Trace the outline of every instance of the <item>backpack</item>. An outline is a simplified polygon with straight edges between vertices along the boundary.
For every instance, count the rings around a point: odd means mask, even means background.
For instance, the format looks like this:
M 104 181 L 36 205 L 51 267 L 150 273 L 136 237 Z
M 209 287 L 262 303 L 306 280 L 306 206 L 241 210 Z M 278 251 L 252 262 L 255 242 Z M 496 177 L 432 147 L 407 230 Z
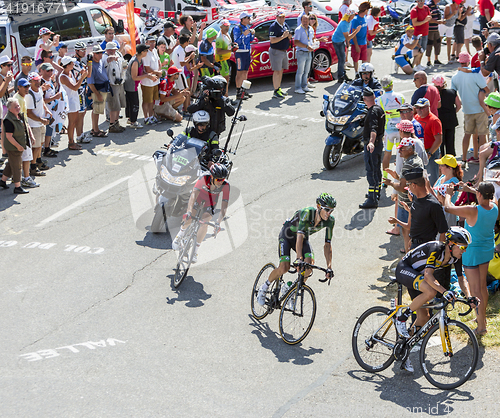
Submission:
M 119 60 L 114 60 L 106 64 L 106 70 L 110 84 L 115 85 L 119 85 L 123 84 L 125 78 L 122 74 L 123 70 L 123 59 L 120 53 L 116 52 L 118 56 Z

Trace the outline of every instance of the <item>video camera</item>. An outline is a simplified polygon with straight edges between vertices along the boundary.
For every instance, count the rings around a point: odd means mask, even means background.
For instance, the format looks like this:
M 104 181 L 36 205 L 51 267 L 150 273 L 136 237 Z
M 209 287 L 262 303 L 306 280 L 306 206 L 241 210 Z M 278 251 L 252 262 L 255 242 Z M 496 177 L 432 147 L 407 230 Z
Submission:
M 204 76 L 200 79 L 202 83 L 201 90 L 202 91 L 208 90 L 208 97 L 212 99 L 218 100 L 222 97 L 226 90 L 226 83 L 221 80 L 214 79 L 208 76 Z

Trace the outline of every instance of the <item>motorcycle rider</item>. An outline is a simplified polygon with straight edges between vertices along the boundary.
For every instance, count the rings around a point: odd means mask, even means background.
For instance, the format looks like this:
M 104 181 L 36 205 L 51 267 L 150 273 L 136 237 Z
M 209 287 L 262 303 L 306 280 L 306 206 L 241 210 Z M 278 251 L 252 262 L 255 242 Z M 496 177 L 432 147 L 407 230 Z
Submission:
M 360 87 L 364 88 L 368 87 L 374 91 L 374 92 L 378 90 L 382 90 L 382 86 L 378 79 L 373 75 L 375 70 L 373 65 L 370 63 L 362 63 L 359 70 L 360 77 L 354 80 L 351 84 L 351 86 L 356 87 Z
M 223 77 L 219 75 L 211 78 L 207 77 L 202 77 L 203 86 L 201 90 L 202 92 L 196 102 L 190 105 L 187 110 L 188 112 L 193 114 L 198 111 L 202 110 L 208 112 L 210 116 L 210 129 L 218 135 L 225 131 L 226 127 L 225 121 L 227 116 L 233 116 L 236 111 L 229 98 L 224 96 L 227 88 L 227 80 Z
M 204 157 L 202 162 L 209 166 L 213 156 L 214 156 L 214 151 L 219 149 L 219 137 L 214 131 L 209 128 L 210 120 L 210 115 L 205 110 L 199 110 L 193 114 L 193 120 L 194 126 L 187 128 L 184 133 L 188 138 L 195 138 L 207 142 L 208 149 Z
M 196 263 L 199 248 L 206 235 L 208 226 L 207 222 L 209 222 L 215 213 L 215 208 L 217 204 L 219 196 L 222 192 L 222 201 L 221 208 L 218 220 L 215 225 L 214 236 L 221 230 L 220 224 L 224 218 L 227 210 L 230 192 L 230 187 L 229 183 L 226 179 L 228 175 L 228 170 L 224 165 L 216 163 L 210 167 L 210 174 L 206 174 L 200 177 L 196 183 L 191 194 L 188 204 L 187 212 L 183 217 L 183 223 L 172 244 L 172 248 L 176 251 L 180 249 L 181 240 L 191 222 L 192 213 L 196 206 L 204 205 L 202 217 L 202 223 L 198 231 L 197 238 L 197 244 L 192 259 L 192 263 Z

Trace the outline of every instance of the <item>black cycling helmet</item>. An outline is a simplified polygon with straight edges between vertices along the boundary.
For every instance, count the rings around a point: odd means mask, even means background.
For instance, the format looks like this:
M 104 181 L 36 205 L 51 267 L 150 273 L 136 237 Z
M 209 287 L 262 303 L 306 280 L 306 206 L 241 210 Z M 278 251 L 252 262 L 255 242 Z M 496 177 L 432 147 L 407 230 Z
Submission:
M 322 193 L 316 200 L 317 204 L 323 207 L 327 207 L 333 209 L 336 207 L 336 201 L 334 197 L 327 193 Z
M 445 235 L 447 242 L 451 242 L 462 245 L 469 245 L 471 242 L 471 236 L 469 232 L 465 228 L 457 226 L 453 226 L 448 229 Z
M 213 178 L 218 179 L 224 179 L 228 177 L 228 172 L 227 168 L 223 165 L 219 163 L 214 163 L 210 168 L 210 172 Z
M 87 46 L 85 42 L 79 41 L 75 43 L 74 48 L 76 50 L 82 50 L 87 48 Z

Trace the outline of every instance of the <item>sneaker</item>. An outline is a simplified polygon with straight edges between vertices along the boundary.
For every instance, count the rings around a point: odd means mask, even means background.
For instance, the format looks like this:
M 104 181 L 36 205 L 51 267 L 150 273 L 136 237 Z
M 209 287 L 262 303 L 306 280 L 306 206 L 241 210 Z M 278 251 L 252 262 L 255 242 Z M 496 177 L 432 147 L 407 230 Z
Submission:
M 287 96 L 289 94 L 287 93 L 281 90 L 283 89 L 279 88 L 278 90 L 283 96 Z
M 265 284 L 263 284 L 259 289 L 257 296 L 257 303 L 262 306 L 264 306 L 266 301 L 265 298 L 267 290 L 268 289 L 264 288 Z
M 109 127 L 109 132 L 112 133 L 121 133 L 126 130 L 125 129 L 124 127 L 120 126 L 118 122 L 117 122 L 113 124 Z
M 443 63 L 438 60 L 435 60 L 434 63 L 434 65 L 445 65 Z
M 311 89 L 307 86 L 303 88 L 303 91 L 306 92 L 310 92 L 313 90 Z
M 410 338 L 410 336 L 407 329 L 406 322 L 401 321 L 397 319 L 396 318 L 394 322 L 398 333 L 402 336 L 408 339 Z
M 14 190 L 14 194 L 25 194 L 29 193 L 29 191 L 24 189 L 23 187 L 15 187 Z
M 399 69 L 399 65 L 395 62 L 394 63 L 394 70 L 396 73 L 397 74 Z
M 130 119 L 127 120 L 127 125 L 131 125 L 132 123 Z
M 419 71 L 424 71 L 428 68 L 426 66 L 420 65 L 418 66 L 417 66 Z
M 0 187 L 4 189 L 8 189 L 9 187 L 6 182 L 0 179 Z
M 272 97 L 274 98 L 283 99 L 284 97 L 284 96 L 280 91 L 279 89 L 275 91 L 274 92 Z
M 50 169 L 50 167 L 46 164 L 47 163 L 42 161 L 42 163 L 37 162 L 36 164 L 39 170 L 45 171 Z
M 154 122 L 154 123 L 158 124 L 156 123 L 160 123 L 160 119 L 159 119 L 155 116 L 152 117 L 152 118 Z
M 191 263 L 197 263 L 198 251 L 199 246 L 197 244 L 197 247 L 194 252 L 191 260 Z
M 46 176 L 46 173 L 44 171 L 40 171 L 40 170 L 37 166 L 36 169 L 31 169 L 30 172 L 30 176 L 34 177 L 35 176 Z
M 136 122 L 130 124 L 129 127 L 132 128 L 138 129 L 139 128 L 143 128 L 143 125 L 142 125 L 136 121 Z
M 296 88 L 295 93 L 300 94 L 305 94 L 305 91 L 301 88 L 298 89 L 297 90 Z
M 311 89 L 317 87 L 309 83 L 307 84 L 307 88 Z
M 181 242 L 181 238 L 178 233 L 172 243 L 172 248 L 174 251 L 178 251 L 180 250 Z
M 251 94 L 249 94 L 245 89 L 244 93 L 244 97 L 247 98 L 251 98 L 254 96 Z
M 479 164 L 479 159 L 477 158 L 471 157 L 467 159 L 467 163 L 472 164 Z
M 414 371 L 414 369 L 411 363 L 409 358 L 408 358 L 403 365 L 403 368 L 407 371 L 413 373 Z
M 40 184 L 35 182 L 32 177 L 28 177 L 21 180 L 21 186 L 24 187 L 31 188 L 35 188 L 40 186 Z
M 431 61 L 428 61 L 427 63 L 427 67 L 432 67 L 432 65 Z
M 148 125 L 149 126 L 155 124 L 150 120 L 152 119 L 146 118 L 148 119 L 144 119 L 144 125 Z

